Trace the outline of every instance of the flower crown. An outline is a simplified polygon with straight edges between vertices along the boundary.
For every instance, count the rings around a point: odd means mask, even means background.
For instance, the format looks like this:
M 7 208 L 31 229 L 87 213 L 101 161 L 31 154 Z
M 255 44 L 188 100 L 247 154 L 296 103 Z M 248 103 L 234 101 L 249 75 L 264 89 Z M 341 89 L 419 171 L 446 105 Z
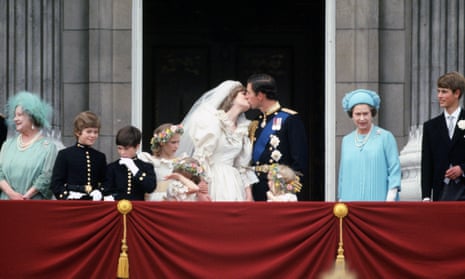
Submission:
M 184 131 L 182 124 L 178 124 L 180 125 L 172 125 L 168 128 L 167 128 L 160 132 L 154 135 L 150 141 L 152 150 L 155 149 L 156 145 L 158 145 L 162 143 L 165 143 L 169 141 L 173 135 L 178 134 L 182 135 Z
M 173 165 L 173 170 L 178 170 L 186 172 L 192 175 L 192 176 L 203 177 L 204 175 L 204 169 L 197 163 L 192 161 L 186 160 L 188 158 L 183 158 L 185 159 L 178 159 L 174 160 Z
M 287 182 L 285 181 L 284 177 L 280 174 L 279 164 L 273 164 L 270 166 L 269 173 L 275 190 L 280 190 L 279 192 L 297 193 L 301 191 L 302 185 L 300 182 L 300 178 L 296 175 L 294 180 Z

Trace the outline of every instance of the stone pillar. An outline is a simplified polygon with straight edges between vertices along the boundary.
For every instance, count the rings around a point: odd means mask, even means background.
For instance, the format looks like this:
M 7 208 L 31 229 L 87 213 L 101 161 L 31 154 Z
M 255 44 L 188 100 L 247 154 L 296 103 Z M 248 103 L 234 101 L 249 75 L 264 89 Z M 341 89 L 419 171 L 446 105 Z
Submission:
M 64 118 L 63 125 L 63 141 L 66 146 L 73 144 L 75 140 L 73 133 L 73 119 L 80 111 L 89 110 L 89 46 L 88 42 L 89 36 L 89 0 L 63 0 L 63 38 L 62 42 L 63 62 L 63 113 Z
M 109 162 L 117 156 L 114 138 L 117 130 L 123 126 L 131 123 L 131 1 L 123 0 L 63 0 L 64 4 L 63 58 L 64 88 L 63 101 L 65 109 L 64 114 L 64 139 L 66 146 L 74 142 L 73 127 L 73 119 L 76 114 L 85 110 L 90 110 L 100 115 L 102 125 L 99 139 L 94 147 L 105 153 Z
M 51 104 L 54 109 L 54 116 L 52 122 L 54 128 L 61 127 L 62 112 L 61 101 L 61 41 L 61 14 L 62 8 L 61 1 L 51 0 L 34 1 L 30 0 L 0 0 L 0 47 L 0 105 L 2 113 L 9 96 L 13 95 L 20 91 L 25 90 L 40 94 L 42 98 Z
M 109 156 L 109 160 L 115 159 L 117 155 L 114 139 L 115 134 L 121 127 L 131 124 L 131 20 L 132 10 L 131 1 L 121 0 L 95 0 L 89 2 L 89 108 L 101 116 L 102 124 L 98 148 Z

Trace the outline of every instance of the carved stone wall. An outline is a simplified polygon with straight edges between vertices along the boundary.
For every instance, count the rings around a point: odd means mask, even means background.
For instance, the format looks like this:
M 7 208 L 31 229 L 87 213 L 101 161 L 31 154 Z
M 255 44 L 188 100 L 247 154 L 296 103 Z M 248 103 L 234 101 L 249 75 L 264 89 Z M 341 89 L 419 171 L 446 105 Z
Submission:
M 61 28 L 62 6 L 62 1 L 46 0 L 35 1 L 27 0 L 0 0 L 0 104 L 0 112 L 3 113 L 8 98 L 20 91 L 25 90 L 37 93 L 54 107 L 54 115 L 52 123 L 54 128 L 61 128 L 62 111 L 61 62 L 61 40 L 62 32 Z
M 411 86 L 409 91 L 411 95 L 411 125 L 418 125 L 442 112 L 439 106 L 436 96 L 436 81 L 439 76 L 449 71 L 458 71 L 465 74 L 465 1 L 449 0 L 440 1 L 430 0 L 413 0 L 411 3 L 411 11 L 409 15 L 411 27 L 411 42 L 410 46 L 412 71 L 410 72 Z
M 425 121 L 442 113 L 437 100 L 436 83 L 438 77 L 449 71 L 458 71 L 465 74 L 465 1 L 448 0 L 444 1 L 424 0 L 411 1 L 410 19 L 411 29 L 411 69 L 410 73 L 411 85 L 409 92 L 411 103 L 410 109 L 411 131 L 408 143 L 402 150 L 400 156 L 403 177 L 402 182 L 403 191 L 400 195 L 402 200 L 421 200 L 421 149 L 422 125 Z

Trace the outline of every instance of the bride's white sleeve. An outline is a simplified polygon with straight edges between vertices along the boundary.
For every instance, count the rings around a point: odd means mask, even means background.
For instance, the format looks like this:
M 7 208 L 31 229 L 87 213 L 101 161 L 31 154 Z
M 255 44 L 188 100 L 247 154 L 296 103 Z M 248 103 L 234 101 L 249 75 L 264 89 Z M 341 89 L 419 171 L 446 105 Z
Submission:
M 252 145 L 247 135 L 244 135 L 243 140 L 243 145 L 242 150 L 238 157 L 236 158 L 235 163 L 235 167 L 239 170 L 244 186 L 245 187 L 249 186 L 259 181 L 255 173 L 250 166 L 252 151 Z
M 211 173 L 210 168 L 211 158 L 217 146 L 219 140 L 219 136 L 221 132 L 220 124 L 217 117 L 212 117 L 212 114 L 208 113 L 199 113 L 193 122 L 190 131 L 190 136 L 192 140 L 194 145 L 194 149 L 193 158 L 197 159 L 204 168 L 207 181 L 209 184 L 211 181 Z

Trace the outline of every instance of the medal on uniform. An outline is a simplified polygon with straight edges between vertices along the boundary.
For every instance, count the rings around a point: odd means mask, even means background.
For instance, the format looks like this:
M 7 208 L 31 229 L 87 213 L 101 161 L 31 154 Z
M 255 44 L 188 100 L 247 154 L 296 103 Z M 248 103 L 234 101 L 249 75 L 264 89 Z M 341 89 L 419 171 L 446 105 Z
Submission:
M 276 118 L 273 118 L 272 130 L 277 131 L 281 129 L 282 119 L 283 118 L 278 117 L 274 117 Z

